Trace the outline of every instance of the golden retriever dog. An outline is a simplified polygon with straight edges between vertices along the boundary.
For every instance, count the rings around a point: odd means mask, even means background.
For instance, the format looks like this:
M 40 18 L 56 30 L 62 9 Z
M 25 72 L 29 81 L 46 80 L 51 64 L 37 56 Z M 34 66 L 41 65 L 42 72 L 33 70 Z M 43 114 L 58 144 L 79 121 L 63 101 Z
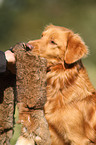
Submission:
M 50 26 L 47 26 L 42 34 L 42 36 L 39 40 L 30 41 L 27 43 L 33 46 L 32 53 L 36 55 L 39 55 L 47 59 L 47 101 L 44 108 L 45 112 L 45 117 L 48 123 L 52 142 L 51 145 L 95 145 L 96 143 L 96 92 L 89 79 L 85 68 L 81 61 L 81 59 L 87 55 L 88 51 L 87 47 L 84 42 L 78 34 L 74 34 L 73 31 L 70 30 L 66 28 L 52 25 L 48 25 Z

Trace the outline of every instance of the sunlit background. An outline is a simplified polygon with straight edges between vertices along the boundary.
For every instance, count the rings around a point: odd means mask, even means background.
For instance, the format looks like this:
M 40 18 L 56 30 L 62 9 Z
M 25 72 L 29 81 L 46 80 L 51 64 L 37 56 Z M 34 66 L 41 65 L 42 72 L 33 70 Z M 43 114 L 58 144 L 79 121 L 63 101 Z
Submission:
M 83 39 L 88 47 L 90 51 L 90 52 L 87 58 L 83 60 L 84 63 L 88 71 L 89 76 L 92 82 L 96 89 L 96 0 L 0 0 L 0 50 L 4 51 L 15 45 L 18 42 L 27 42 L 30 40 L 39 38 L 45 26 L 51 23 L 55 25 L 65 26 L 66 27 L 73 30 L 75 33 L 79 33 L 80 35 Z M 17 126 L 15 130 L 15 134 L 12 140 L 11 141 L 11 145 L 14 145 L 17 137 L 19 134 L 19 127 Z

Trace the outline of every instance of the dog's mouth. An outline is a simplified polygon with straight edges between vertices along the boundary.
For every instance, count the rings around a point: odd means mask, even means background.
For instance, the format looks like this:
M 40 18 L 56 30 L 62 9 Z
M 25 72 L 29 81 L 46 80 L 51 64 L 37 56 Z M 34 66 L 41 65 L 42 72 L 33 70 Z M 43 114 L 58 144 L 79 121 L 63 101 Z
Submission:
M 23 43 L 23 45 L 26 51 L 32 51 L 34 47 L 35 46 L 30 45 L 32 44 L 27 43 Z

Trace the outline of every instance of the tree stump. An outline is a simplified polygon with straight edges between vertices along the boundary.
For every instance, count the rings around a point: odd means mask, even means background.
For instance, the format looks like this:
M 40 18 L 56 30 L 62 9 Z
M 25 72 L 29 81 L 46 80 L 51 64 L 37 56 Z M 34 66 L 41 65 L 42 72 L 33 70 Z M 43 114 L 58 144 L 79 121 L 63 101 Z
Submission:
M 40 57 L 32 54 L 32 50 L 29 49 L 22 44 L 17 44 L 13 49 L 14 54 L 15 52 L 16 58 L 16 66 L 17 70 L 16 77 L 16 89 L 17 95 L 16 93 L 17 98 L 17 102 L 19 109 L 19 121 L 22 125 L 22 129 L 20 138 L 18 140 L 16 145 L 26 144 L 29 143 L 33 145 L 49 145 L 51 144 L 50 139 L 50 135 L 48 127 L 48 125 L 44 116 L 44 110 L 43 112 L 45 101 L 46 103 L 46 76 L 47 64 L 46 59 Z
M 44 116 L 44 113 L 43 108 L 46 101 L 46 59 L 42 58 L 38 56 L 33 56 L 32 51 L 27 48 L 25 48 L 23 44 L 16 44 L 13 49 L 14 54 L 15 52 L 16 60 L 16 70 L 17 68 L 16 76 L 12 74 L 8 71 L 0 76 L 0 145 L 10 145 L 10 140 L 12 137 L 14 121 L 15 104 L 17 103 L 18 104 L 19 112 L 19 121 L 22 125 L 21 135 L 18 140 L 16 145 L 22 145 L 29 143 L 32 145 L 51 145 L 50 136 L 48 125 Z

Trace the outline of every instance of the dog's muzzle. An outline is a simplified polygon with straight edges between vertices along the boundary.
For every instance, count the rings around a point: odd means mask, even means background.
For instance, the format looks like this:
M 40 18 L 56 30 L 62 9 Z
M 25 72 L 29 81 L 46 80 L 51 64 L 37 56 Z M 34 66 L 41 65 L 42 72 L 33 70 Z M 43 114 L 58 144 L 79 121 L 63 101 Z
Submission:
M 28 43 L 23 43 L 24 47 L 25 47 L 26 51 L 33 51 L 31 50 L 35 47 L 31 45 Z

